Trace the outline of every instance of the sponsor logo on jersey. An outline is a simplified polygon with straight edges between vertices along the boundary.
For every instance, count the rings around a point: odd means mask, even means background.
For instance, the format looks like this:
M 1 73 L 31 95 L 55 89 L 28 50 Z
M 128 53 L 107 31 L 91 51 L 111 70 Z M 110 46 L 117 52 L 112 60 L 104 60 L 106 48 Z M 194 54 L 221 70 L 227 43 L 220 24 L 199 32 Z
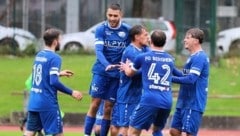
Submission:
M 123 41 L 114 41 L 116 40 L 110 41 L 106 40 L 105 42 L 104 40 L 104 46 L 116 48 L 125 48 L 126 46 L 126 42 L 125 41 L 121 42 Z
M 94 84 L 91 86 L 91 90 L 95 92 L 99 91 L 98 90 L 98 86 L 97 88 L 96 84 Z
M 126 33 L 122 31 L 123 32 L 118 32 L 118 36 L 122 38 L 124 38 L 126 35 Z

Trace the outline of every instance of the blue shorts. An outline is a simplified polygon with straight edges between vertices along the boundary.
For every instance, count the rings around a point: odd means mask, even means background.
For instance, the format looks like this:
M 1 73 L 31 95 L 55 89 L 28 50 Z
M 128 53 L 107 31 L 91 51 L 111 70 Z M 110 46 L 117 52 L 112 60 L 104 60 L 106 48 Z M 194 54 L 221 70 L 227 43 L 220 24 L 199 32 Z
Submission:
M 203 113 L 201 112 L 189 109 L 181 109 L 177 108 L 173 116 L 173 118 L 171 127 L 179 130 L 180 131 L 185 132 L 192 135 L 197 135 L 201 122 Z
M 94 74 L 92 80 L 90 87 L 89 94 L 94 98 L 100 98 L 106 100 L 108 100 L 112 102 L 115 102 L 116 100 L 117 91 L 119 86 L 119 79 L 117 78 L 108 77 L 96 74 Z
M 63 124 L 61 115 L 59 110 L 56 110 L 52 111 L 44 111 L 38 112 L 30 111 L 28 112 L 27 125 L 26 127 L 28 131 L 34 131 L 34 132 L 38 131 L 42 129 L 44 130 L 45 135 L 54 135 L 58 134 L 63 133 Z
M 136 129 L 142 130 L 143 129 L 149 130 L 148 129 L 150 128 L 151 124 L 155 125 L 157 127 L 161 130 L 163 129 L 166 123 L 168 117 L 170 113 L 171 109 L 164 109 L 156 107 L 149 106 L 143 105 L 137 105 L 137 106 L 134 111 L 132 115 L 131 117 L 130 115 L 130 126 Z
M 96 119 L 95 124 L 97 125 L 101 125 L 101 123 L 103 116 L 104 100 L 103 102 L 102 100 L 96 115 Z
M 118 103 L 115 103 L 112 110 L 112 114 L 111 125 L 118 127 L 119 127 L 119 115 L 120 113 L 119 112 Z
M 129 125 L 129 121 L 130 117 L 132 114 L 134 110 L 138 104 L 133 103 L 135 104 L 133 104 L 119 103 L 117 103 L 118 105 L 117 107 L 119 119 L 118 123 L 119 121 L 118 125 L 121 127 L 128 127 Z

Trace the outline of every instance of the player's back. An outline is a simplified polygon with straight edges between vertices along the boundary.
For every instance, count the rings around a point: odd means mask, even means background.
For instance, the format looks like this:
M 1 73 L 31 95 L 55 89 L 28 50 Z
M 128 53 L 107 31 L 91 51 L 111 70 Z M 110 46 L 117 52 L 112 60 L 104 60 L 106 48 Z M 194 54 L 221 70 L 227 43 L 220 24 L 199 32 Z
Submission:
M 174 65 L 174 59 L 171 55 L 166 52 L 162 51 L 150 51 L 152 52 L 145 53 L 141 55 L 141 59 L 138 61 L 142 61 L 142 69 L 143 91 L 143 95 L 141 101 L 142 104 L 149 105 L 157 107 L 164 108 L 168 109 L 171 108 L 172 102 L 172 92 L 171 88 L 172 82 L 171 84 L 172 78 L 172 72 Z
M 32 73 L 33 77 L 32 81 L 32 86 L 30 94 L 29 110 L 37 111 L 42 110 L 49 110 L 54 108 L 58 108 L 57 97 L 57 90 L 50 85 L 50 74 L 58 74 L 58 72 L 61 66 L 61 57 L 52 51 L 48 50 L 42 50 L 36 55 L 35 60 L 33 66 L 33 71 Z

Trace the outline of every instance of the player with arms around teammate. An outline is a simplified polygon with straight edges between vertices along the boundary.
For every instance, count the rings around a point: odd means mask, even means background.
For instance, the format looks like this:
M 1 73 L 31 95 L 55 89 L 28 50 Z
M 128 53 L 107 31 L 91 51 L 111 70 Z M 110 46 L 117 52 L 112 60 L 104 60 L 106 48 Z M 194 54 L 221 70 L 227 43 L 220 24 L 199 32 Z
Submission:
M 116 107 L 118 112 L 112 114 L 118 114 L 115 116 L 119 116 L 119 121 L 120 130 L 119 135 L 123 136 L 127 136 L 127 131 L 128 131 L 130 115 L 134 112 L 133 111 L 140 100 L 142 92 L 142 83 L 141 70 L 134 75 L 135 76 L 129 77 L 123 72 L 120 73 L 120 83 L 119 88 L 117 94 L 117 105 Z M 146 28 L 141 25 L 134 25 L 130 30 L 129 35 L 131 39 L 131 44 L 127 47 L 123 53 L 122 60 L 120 61 L 125 62 L 128 60 L 132 63 L 136 57 L 137 56 L 150 50 L 148 46 L 149 42 L 149 35 L 146 29 Z M 114 117 L 113 115 L 113 119 L 114 121 Z
M 63 126 L 62 119 L 59 108 L 57 96 L 57 92 L 58 90 L 66 94 L 70 95 L 74 98 L 78 100 L 82 100 L 82 93 L 78 91 L 69 89 L 59 81 L 59 76 L 71 76 L 74 74 L 68 70 L 64 70 L 60 72 L 61 66 L 61 57 L 54 52 L 59 49 L 60 31 L 50 28 L 45 31 L 43 38 L 45 42 L 45 48 L 36 55 L 33 66 L 32 75 L 32 87 L 30 92 L 30 96 L 28 108 L 28 112 L 27 127 L 24 136 L 33 136 L 35 131 L 43 129 L 45 134 L 46 135 L 63 136 Z
M 130 125 L 128 133 L 128 136 L 138 136 L 141 134 L 141 130 L 144 129 L 148 130 L 153 123 L 153 136 L 162 136 L 162 132 L 161 132 L 165 125 L 167 119 L 170 113 L 171 108 L 172 104 L 172 94 L 171 87 L 172 77 L 172 73 L 174 66 L 174 58 L 168 53 L 163 50 L 163 47 L 166 41 L 166 37 L 165 33 L 160 30 L 156 30 L 151 34 L 150 43 L 151 51 L 138 55 L 134 61 L 132 67 L 128 61 L 121 64 L 121 70 L 124 70 L 126 75 L 133 76 L 140 68 L 142 71 L 142 76 L 143 92 L 139 103 L 130 118 Z
M 191 54 L 186 63 L 184 67 L 182 72 L 174 70 L 173 83 L 180 83 L 180 88 L 178 97 L 175 111 L 170 131 L 171 136 L 181 136 L 183 131 L 189 136 L 196 136 L 201 123 L 202 117 L 206 106 L 207 100 L 208 88 L 209 66 L 209 59 L 206 54 L 202 49 L 201 45 L 203 41 L 204 36 L 204 32 L 197 28 L 192 28 L 187 31 L 184 40 L 184 46 Z
M 119 72 L 118 67 L 121 60 L 122 53 L 125 48 L 130 42 L 128 34 L 130 26 L 126 24 L 121 21 L 122 16 L 122 12 L 119 4 L 113 4 L 108 7 L 106 14 L 107 19 L 104 23 L 97 27 L 95 35 L 95 43 L 96 61 L 93 66 L 92 71 L 93 75 L 89 93 L 91 94 L 92 100 L 88 111 L 85 120 L 85 135 L 91 135 L 92 129 L 94 125 L 96 118 L 96 114 L 102 99 L 104 101 L 104 107 L 103 118 L 101 124 L 101 136 L 106 136 L 108 132 L 110 126 L 112 109 L 114 104 L 116 100 L 116 95 L 119 84 Z

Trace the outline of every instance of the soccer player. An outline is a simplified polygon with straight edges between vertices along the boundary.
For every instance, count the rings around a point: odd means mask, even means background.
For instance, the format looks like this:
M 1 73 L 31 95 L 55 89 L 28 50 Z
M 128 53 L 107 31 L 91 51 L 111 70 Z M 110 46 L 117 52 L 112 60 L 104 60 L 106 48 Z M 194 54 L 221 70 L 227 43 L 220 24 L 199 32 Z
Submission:
M 52 28 L 45 30 L 43 37 L 45 44 L 45 48 L 36 55 L 33 65 L 32 74 L 32 87 L 30 93 L 28 108 L 28 113 L 27 126 L 26 130 L 24 134 L 26 136 L 33 136 L 35 131 L 43 129 L 45 134 L 46 135 L 63 136 L 63 127 L 62 118 L 60 113 L 57 95 L 58 90 L 66 94 L 70 95 L 74 98 L 78 100 L 82 100 L 82 93 L 78 91 L 70 89 L 64 85 L 59 81 L 59 76 L 66 76 L 68 77 L 73 75 L 73 72 L 69 70 L 60 71 L 61 67 L 61 57 L 54 52 L 59 49 L 60 31 Z
M 112 114 L 118 114 L 114 116 L 119 116 L 119 123 L 118 125 L 120 126 L 119 135 L 123 136 L 127 136 L 128 126 L 129 128 L 129 122 L 130 116 L 138 103 L 139 103 L 142 92 L 142 83 L 141 72 L 137 72 L 133 77 L 129 77 L 124 74 L 124 72 L 120 72 L 120 83 L 119 88 L 117 92 L 117 105 L 116 107 L 118 112 Z M 146 28 L 141 25 L 134 25 L 130 30 L 129 35 L 131 39 L 131 43 L 130 44 L 125 50 L 123 53 L 122 60 L 120 61 L 125 62 L 128 60 L 132 63 L 136 57 L 140 54 L 141 54 L 150 50 L 148 46 L 149 42 L 149 36 L 147 31 Z M 113 119 L 114 121 L 114 117 L 113 115 Z
M 203 50 L 201 46 L 204 36 L 204 32 L 198 28 L 192 28 L 187 31 L 184 40 L 184 46 L 191 54 L 186 63 L 184 67 L 182 72 L 176 70 L 172 73 L 176 76 L 173 76 L 172 82 L 180 84 L 180 88 L 176 106 L 175 113 L 174 113 L 171 127 L 170 132 L 171 136 L 181 136 L 183 131 L 188 136 L 196 136 L 201 123 L 202 117 L 206 106 L 208 90 L 209 65 L 209 59 L 206 54 Z
M 137 71 L 141 69 L 142 75 L 143 92 L 139 103 L 130 118 L 130 125 L 128 133 L 129 136 L 138 136 L 141 134 L 141 130 L 144 129 L 148 130 L 153 123 L 153 136 L 162 136 L 162 132 L 161 132 L 164 127 L 171 110 L 172 102 L 172 94 L 171 87 L 172 77 L 172 73 L 174 66 L 174 58 L 168 53 L 163 50 L 163 47 L 166 41 L 166 37 L 165 33 L 160 30 L 155 30 L 150 37 L 150 43 L 151 51 L 138 55 L 131 66 L 130 62 L 122 63 L 120 69 L 124 71 L 127 76 L 133 76 Z
M 122 12 L 119 4 L 113 4 L 108 7 L 106 14 L 107 19 L 104 23 L 97 27 L 95 35 L 95 43 L 96 61 L 92 69 L 93 74 L 89 92 L 92 98 L 90 106 L 85 119 L 85 128 L 84 132 L 86 136 L 91 135 L 92 129 L 94 125 L 96 118 L 96 114 L 98 110 L 101 100 L 104 100 L 104 107 L 103 118 L 101 124 L 101 136 L 106 136 L 110 127 L 112 110 L 114 104 L 116 100 L 116 95 L 119 84 L 119 72 L 118 67 L 121 60 L 122 52 L 130 42 L 128 34 L 130 26 L 125 23 L 121 21 L 122 16 Z

